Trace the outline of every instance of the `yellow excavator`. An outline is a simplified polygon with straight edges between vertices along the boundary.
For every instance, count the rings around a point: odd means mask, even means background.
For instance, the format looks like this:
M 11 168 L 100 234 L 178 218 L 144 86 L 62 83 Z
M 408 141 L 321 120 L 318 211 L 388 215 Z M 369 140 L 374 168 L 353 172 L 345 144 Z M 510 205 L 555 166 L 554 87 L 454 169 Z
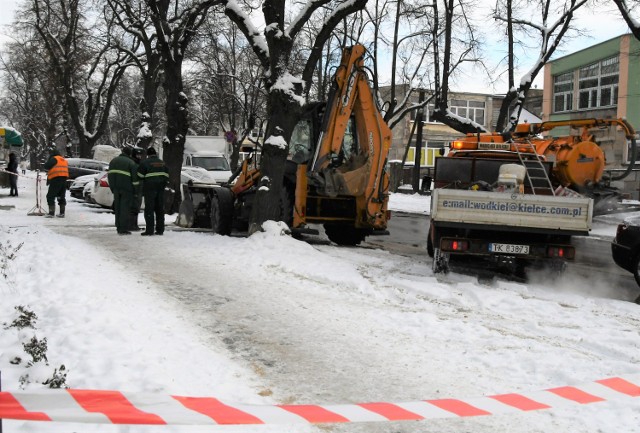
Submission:
M 360 44 L 343 49 L 341 62 L 336 70 L 327 102 L 309 104 L 302 119 L 295 127 L 289 145 L 290 153 L 286 164 L 281 199 L 281 220 L 288 224 L 294 235 L 318 233 L 310 224 L 323 224 L 327 238 L 340 245 L 357 245 L 370 235 L 387 234 L 389 186 L 389 178 L 385 168 L 393 134 L 381 114 L 364 65 L 365 48 Z M 261 171 L 252 157 L 243 161 L 238 176 L 233 176 L 227 184 L 214 186 L 190 183 L 183 188 L 183 202 L 178 222 L 181 226 L 210 228 L 218 234 L 228 235 L 233 230 L 246 231 Z

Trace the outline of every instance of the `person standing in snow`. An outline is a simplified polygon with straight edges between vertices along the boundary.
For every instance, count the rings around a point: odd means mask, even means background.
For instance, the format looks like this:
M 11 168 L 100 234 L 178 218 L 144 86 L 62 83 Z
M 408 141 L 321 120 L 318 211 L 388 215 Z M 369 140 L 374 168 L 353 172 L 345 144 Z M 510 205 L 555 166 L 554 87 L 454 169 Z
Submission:
M 60 210 L 59 211 L 58 217 L 65 218 L 66 197 L 66 185 L 69 175 L 68 164 L 65 158 L 61 156 L 57 148 L 53 147 L 50 152 L 50 156 L 48 160 L 44 165 L 44 169 L 47 170 L 47 179 L 48 191 L 46 197 L 49 211 L 46 217 L 50 218 L 54 217 L 55 211 L 55 201 L 57 197 Z
M 130 216 L 129 231 L 140 231 L 141 229 L 138 224 L 138 215 L 139 215 L 142 202 L 142 195 L 141 184 L 138 182 L 134 184 L 134 194 Z M 143 149 L 139 147 L 134 147 L 131 151 L 131 159 L 135 162 L 137 170 L 141 162 Z
M 111 160 L 108 171 L 108 178 L 109 186 L 114 196 L 115 225 L 119 235 L 130 235 L 131 231 L 129 230 L 131 209 L 134 201 L 135 189 L 139 182 L 137 178 L 137 166 L 131 157 L 132 151 L 131 147 L 125 147 L 120 155 Z
M 58 205 L 60 208 L 59 218 L 64 218 L 64 212 L 68 200 L 64 197 L 67 193 L 67 180 L 69 177 L 69 165 L 66 160 L 55 147 L 52 147 L 49 155 L 49 159 L 44 164 L 44 169 L 47 170 L 47 185 L 49 185 L 47 192 L 47 203 L 49 206 L 49 213 L 44 216 L 48 218 L 53 218 L 56 210 L 56 199 L 58 199 Z
M 146 230 L 140 235 L 147 236 L 154 234 L 154 224 L 155 226 L 155 235 L 162 235 L 164 231 L 164 190 L 167 184 L 169 177 L 168 169 L 165 164 L 157 155 L 156 151 L 153 147 L 149 147 L 146 152 L 147 158 L 141 163 L 137 174 L 142 181 L 142 188 L 145 204 L 144 216 L 146 225 Z
M 22 159 L 19 164 L 23 175 L 27 174 L 26 173 L 27 166 L 27 162 L 26 159 Z
M 11 152 L 9 156 L 9 162 L 6 170 L 12 174 L 9 174 L 10 192 L 9 196 L 18 196 L 17 184 L 18 166 L 17 158 L 15 153 Z

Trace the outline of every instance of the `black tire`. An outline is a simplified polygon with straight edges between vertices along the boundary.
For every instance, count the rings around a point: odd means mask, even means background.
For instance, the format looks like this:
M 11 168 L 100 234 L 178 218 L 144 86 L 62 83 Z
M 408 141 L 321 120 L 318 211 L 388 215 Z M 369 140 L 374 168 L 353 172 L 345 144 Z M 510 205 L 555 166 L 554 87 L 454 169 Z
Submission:
M 342 246 L 355 246 L 360 244 L 366 237 L 369 231 L 362 229 L 358 229 L 350 226 L 330 224 L 325 224 L 324 227 L 327 237 L 333 242 Z
M 212 231 L 217 234 L 223 235 L 227 235 L 231 234 L 233 213 L 233 193 L 228 188 L 222 187 L 214 190 L 211 199 L 210 218 Z
M 634 256 L 633 263 L 633 274 L 636 282 L 640 287 L 640 251 Z
M 434 257 L 434 248 L 432 238 L 432 230 L 430 226 L 427 237 L 427 252 L 429 257 L 432 258 Z

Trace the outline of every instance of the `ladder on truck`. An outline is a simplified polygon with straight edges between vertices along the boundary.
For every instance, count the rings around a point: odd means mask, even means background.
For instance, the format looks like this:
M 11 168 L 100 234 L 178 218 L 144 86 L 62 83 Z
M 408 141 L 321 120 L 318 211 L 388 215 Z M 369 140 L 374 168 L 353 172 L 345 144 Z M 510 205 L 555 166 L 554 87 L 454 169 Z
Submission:
M 521 152 L 519 146 L 521 143 L 514 142 L 513 144 L 521 164 L 525 167 L 527 180 L 533 194 L 542 194 L 555 196 L 555 191 L 553 187 L 547 171 L 535 147 L 531 141 L 527 139 L 525 144 L 531 152 Z M 527 156 L 533 156 L 533 158 L 527 158 Z

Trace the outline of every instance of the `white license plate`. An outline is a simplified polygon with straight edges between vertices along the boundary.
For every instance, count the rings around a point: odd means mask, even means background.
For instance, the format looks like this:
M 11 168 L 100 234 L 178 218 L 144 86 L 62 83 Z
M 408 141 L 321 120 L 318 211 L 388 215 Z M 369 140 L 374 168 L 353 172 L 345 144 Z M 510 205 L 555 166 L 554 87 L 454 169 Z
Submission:
M 529 245 L 502 244 L 504 243 L 489 243 L 489 251 L 495 253 L 518 254 L 529 254 Z

